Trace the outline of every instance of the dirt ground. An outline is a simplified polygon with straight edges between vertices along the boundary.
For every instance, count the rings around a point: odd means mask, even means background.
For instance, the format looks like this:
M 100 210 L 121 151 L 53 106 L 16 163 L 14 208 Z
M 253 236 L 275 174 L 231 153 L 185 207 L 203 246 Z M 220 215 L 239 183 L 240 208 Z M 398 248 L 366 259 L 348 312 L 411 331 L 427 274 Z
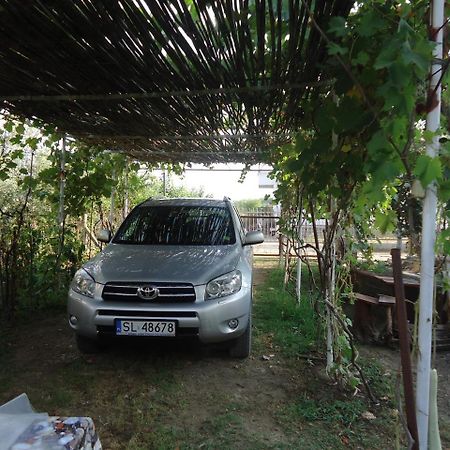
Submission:
M 320 364 L 304 360 L 286 361 L 270 341 L 270 336 L 256 340 L 252 356 L 245 361 L 229 359 L 221 349 L 207 349 L 194 345 L 137 346 L 122 345 L 94 357 L 81 356 L 76 349 L 73 335 L 66 324 L 65 313 L 61 312 L 50 317 L 31 318 L 9 334 L 2 358 L 7 364 L 0 373 L 0 404 L 23 392 L 27 393 L 36 410 L 45 411 L 52 415 L 82 415 L 94 418 L 104 449 L 181 449 L 190 448 L 213 449 L 259 449 L 394 448 L 387 425 L 386 436 L 380 441 L 376 433 L 385 426 L 382 422 L 375 431 L 367 424 L 367 433 L 375 433 L 369 441 L 349 434 L 326 437 L 331 431 L 326 424 L 320 429 L 308 423 L 297 423 L 289 417 L 287 405 L 297 398 L 325 386 L 321 394 L 324 398 L 335 390 L 331 382 L 321 375 L 323 369 Z M 450 447 L 449 417 L 450 405 L 450 354 L 439 354 L 436 361 L 440 375 L 440 411 L 445 419 L 445 446 Z M 376 347 L 365 347 L 363 351 L 372 357 L 381 359 L 388 369 L 396 368 L 398 359 L 395 351 Z M 274 262 L 258 262 L 255 274 L 255 290 L 259 289 Z
M 129 392 L 129 399 L 126 393 L 112 406 L 131 404 L 131 396 L 138 394 L 156 403 L 166 403 L 166 408 L 158 407 L 158 422 L 188 432 L 210 427 L 220 428 L 220 424 L 210 423 L 219 417 L 232 423 L 233 411 L 245 409 L 245 420 L 238 425 L 244 427 L 238 434 L 231 432 L 237 448 L 245 448 L 244 440 L 269 448 L 283 442 L 293 444 L 292 439 L 287 439 L 274 419 L 273 413 L 292 396 L 299 393 L 298 375 L 275 360 L 270 362 L 260 359 L 261 355 L 255 354 L 246 361 L 228 359 L 220 349 L 207 350 L 196 345 L 166 346 L 155 348 L 122 346 L 92 357 L 80 356 L 76 348 L 72 332 L 65 322 L 65 314 L 61 313 L 53 317 L 41 318 L 38 326 L 31 327 L 18 335 L 14 334 L 14 341 L 9 343 L 9 351 L 12 356 L 11 367 L 14 371 L 14 377 L 0 390 L 0 404 L 25 391 L 37 410 L 44 410 L 53 415 L 86 415 L 94 417 L 104 448 L 124 448 L 121 443 L 128 442 L 130 438 L 119 425 L 109 422 L 109 414 L 104 414 L 101 396 L 105 391 Z M 85 381 L 83 371 L 91 372 L 96 366 L 99 377 L 104 377 L 103 386 L 96 395 L 92 395 L 92 388 L 99 380 Z M 255 283 L 261 283 L 267 270 L 263 265 L 255 274 Z M 148 384 L 138 376 L 149 377 Z M 152 366 L 158 370 L 148 373 Z M 118 408 L 118 415 L 125 413 Z M 139 382 L 141 387 L 131 386 Z M 161 395 L 161 390 L 170 395 Z M 110 399 L 108 393 L 103 400 Z M 129 389 L 122 389 L 129 384 Z
M 31 332 L 25 337 L 19 337 L 11 347 L 15 355 L 13 362 L 13 367 L 24 367 L 23 371 L 14 373 L 14 378 L 6 390 L 1 389 L 0 404 L 25 391 L 38 411 L 44 410 L 53 415 L 85 415 L 94 417 L 104 448 L 131 448 L 123 443 L 130 442 L 137 429 L 127 429 L 126 421 L 136 423 L 136 418 L 127 418 L 129 408 L 137 409 L 155 404 L 157 420 L 160 426 L 174 427 L 177 435 L 198 430 L 205 442 L 198 442 L 198 446 L 208 442 L 209 427 L 221 428 L 221 424 L 211 423 L 218 418 L 232 424 L 234 411 L 239 411 L 239 426 L 245 428 L 237 433 L 230 433 L 237 448 L 244 448 L 248 438 L 264 448 L 269 448 L 279 443 L 290 443 L 277 424 L 272 413 L 294 395 L 298 395 L 300 389 L 294 373 L 281 365 L 260 360 L 257 355 L 243 362 L 230 360 L 218 351 L 206 354 L 202 349 L 188 346 L 173 348 L 166 346 L 151 350 L 147 348 L 122 346 L 103 355 L 87 358 L 82 361 L 74 345 L 73 338 L 66 328 L 59 328 L 61 316 L 41 322 L 38 333 Z M 85 379 L 84 371 L 91 373 L 94 368 L 103 381 Z M 117 410 L 117 415 L 111 422 L 111 413 L 104 410 L 107 406 Z M 43 339 L 42 331 L 46 331 L 55 339 Z M 134 402 L 134 396 L 142 397 L 144 401 Z M 144 428 L 138 431 L 151 432 L 156 430 Z M 159 443 L 154 448 L 167 448 Z
M 441 438 L 444 449 L 450 449 L 450 351 L 442 351 L 435 354 L 432 359 L 432 367 L 436 369 L 438 374 L 438 393 L 437 398 Z M 365 356 L 369 356 L 378 360 L 382 363 L 385 368 L 393 373 L 400 373 L 401 369 L 399 349 L 390 349 L 386 347 L 365 345 L 360 348 L 361 354 Z M 414 372 L 416 362 L 413 358 L 412 363 Z

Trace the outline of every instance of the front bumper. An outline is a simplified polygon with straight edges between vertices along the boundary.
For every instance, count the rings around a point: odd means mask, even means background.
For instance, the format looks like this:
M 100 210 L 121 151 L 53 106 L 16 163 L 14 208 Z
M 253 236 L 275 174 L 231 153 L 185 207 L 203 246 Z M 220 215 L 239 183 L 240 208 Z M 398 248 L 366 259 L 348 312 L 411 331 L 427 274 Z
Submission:
M 176 332 L 176 337 L 197 336 L 202 343 L 217 343 L 234 339 L 243 334 L 247 326 L 251 307 L 251 289 L 244 285 L 238 293 L 216 300 L 204 301 L 205 286 L 195 286 L 197 301 L 187 304 L 174 303 L 168 304 L 163 304 L 144 302 L 122 303 L 104 301 L 101 296 L 103 285 L 97 285 L 94 298 L 89 298 L 77 293 L 70 289 L 68 297 L 68 315 L 77 317 L 76 325 L 69 321 L 70 326 L 77 334 L 94 339 L 105 336 L 114 336 L 115 320 L 120 319 L 168 320 L 175 321 L 177 325 Z M 232 319 L 238 319 L 239 323 L 237 329 L 231 329 L 227 323 Z

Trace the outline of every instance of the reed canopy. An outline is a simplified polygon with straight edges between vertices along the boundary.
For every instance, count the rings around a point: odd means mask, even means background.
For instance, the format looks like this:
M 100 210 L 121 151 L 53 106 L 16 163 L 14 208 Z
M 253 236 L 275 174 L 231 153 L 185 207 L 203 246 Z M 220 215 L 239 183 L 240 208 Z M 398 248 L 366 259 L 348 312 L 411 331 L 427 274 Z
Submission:
M 313 91 L 326 88 L 329 81 L 321 68 L 328 54 L 320 28 L 326 31 L 331 17 L 348 15 L 354 2 L 346 0 L 0 0 L 0 99 L 3 109 L 20 117 L 37 118 L 56 127 L 61 132 L 83 141 L 126 153 L 139 160 L 151 162 L 238 162 L 253 163 L 265 161 L 271 148 L 289 141 L 303 121 L 302 103 Z

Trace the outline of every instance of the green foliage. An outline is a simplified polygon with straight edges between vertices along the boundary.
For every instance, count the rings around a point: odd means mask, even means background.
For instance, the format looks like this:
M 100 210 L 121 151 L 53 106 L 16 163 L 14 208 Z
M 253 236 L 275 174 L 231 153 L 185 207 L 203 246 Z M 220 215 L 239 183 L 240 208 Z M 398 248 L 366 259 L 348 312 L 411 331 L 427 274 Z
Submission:
M 92 203 L 100 203 L 102 198 L 110 195 L 114 182 L 114 170 L 123 171 L 125 166 L 126 158 L 122 155 L 107 153 L 98 148 L 90 147 L 73 142 L 69 142 L 66 147 L 65 180 L 65 194 L 64 199 L 66 211 L 73 217 L 79 217 L 92 207 Z M 60 177 L 59 158 L 59 151 L 54 151 L 49 156 L 50 166 L 39 173 L 39 181 L 43 188 L 41 195 L 47 199 L 52 205 L 57 205 L 59 201 L 59 181 Z
M 151 196 L 161 196 L 163 190 L 161 181 L 148 174 L 152 167 L 144 167 L 128 159 L 125 155 L 107 151 L 70 140 L 66 141 L 64 172 L 61 171 L 61 154 L 62 138 L 51 128 L 39 123 L 25 122 L 7 116 L 3 118 L 4 133 L 1 137 L 0 158 L 0 218 L 0 297 L 3 316 L 9 318 L 19 312 L 64 305 L 68 284 L 74 272 L 86 258 L 90 257 L 99 249 L 87 236 L 86 225 L 92 235 L 98 229 L 116 225 L 122 220 L 126 195 L 131 206 Z M 166 194 L 170 196 L 202 196 L 204 192 L 172 187 L 169 182 Z M 64 180 L 63 227 L 58 223 L 61 178 Z M 110 208 L 110 196 L 114 193 L 115 204 L 114 225 L 105 220 Z M 180 173 L 181 166 L 171 165 L 164 168 L 169 171 Z
M 394 231 L 396 227 L 397 217 L 395 211 L 390 211 L 384 212 L 375 212 L 375 225 L 381 232 L 383 234 Z
M 347 18 L 337 17 L 330 20 L 326 33 L 329 58 L 323 68 L 322 79 L 334 79 L 332 87 L 313 90 L 304 105 L 304 121 L 293 143 L 273 152 L 274 171 L 278 184 L 276 195 L 286 214 L 284 220 L 288 225 L 299 213 L 297 206 L 300 187 L 307 202 L 313 204 L 316 218 L 329 219 L 334 215 L 339 218 L 340 230 L 352 227 L 359 247 L 348 249 L 350 255 L 357 250 L 371 251 L 367 242 L 377 228 L 381 233 L 390 233 L 398 230 L 415 238 L 420 228 L 412 222 L 420 209 L 412 200 L 404 199 L 406 186 L 410 186 L 414 175 L 425 185 L 434 180 L 443 182 L 442 157 L 431 159 L 423 154 L 425 140 L 433 138 L 416 125 L 421 116 L 416 114 L 416 104 L 425 103 L 427 76 L 432 57 L 424 17 L 428 6 L 427 2 L 381 2 L 373 0 L 361 3 Z M 343 265 L 339 269 L 336 297 L 332 299 L 337 317 L 332 320 L 333 327 L 335 363 L 331 369 L 339 380 L 343 380 L 353 387 L 360 381 L 353 374 L 349 338 L 343 324 L 347 320 L 340 307 L 340 294 L 347 295 Z M 333 233 L 328 233 L 317 253 L 323 267 L 329 267 Z M 322 295 L 326 296 L 329 274 L 323 270 Z
M 390 269 L 389 268 L 384 261 L 373 261 L 369 260 L 365 259 L 367 260 L 358 260 L 355 264 L 354 266 L 362 270 L 370 271 L 376 274 L 384 275 L 388 274 Z
M 316 219 L 338 218 L 340 230 L 353 229 L 344 232 L 351 243 L 345 250 L 349 253 L 362 251 L 370 257 L 371 251 L 368 241 L 378 229 L 382 234 L 394 232 L 408 236 L 413 249 L 419 248 L 421 203 L 410 195 L 410 187 L 417 178 L 425 187 L 431 182 L 436 182 L 440 198 L 444 202 L 450 198 L 449 174 L 444 170 L 449 166 L 448 145 L 444 145 L 438 157 L 432 158 L 425 155 L 425 144 L 436 140 L 436 135 L 423 129 L 427 102 L 428 71 L 432 60 L 432 45 L 429 40 L 425 17 L 429 14 L 429 3 L 421 0 L 414 2 L 385 2 L 370 0 L 359 4 L 347 18 L 333 17 L 324 31 L 329 58 L 322 68 L 321 80 L 333 80 L 325 88 L 312 88 L 303 104 L 303 122 L 292 143 L 272 152 L 272 161 L 278 186 L 275 196 L 282 205 L 284 214 L 282 230 L 289 229 L 298 216 L 299 191 L 303 193 L 304 204 L 302 214 L 311 221 L 313 210 Z M 351 386 L 357 382 L 350 364 L 349 339 L 344 326 L 346 319 L 340 308 L 339 294 L 347 292 L 340 286 L 331 301 L 335 306 L 335 317 L 331 320 L 334 339 L 335 363 L 332 369 L 339 379 L 346 379 Z M 334 232 L 323 235 L 323 243 L 318 244 L 317 256 L 322 268 L 330 267 Z M 445 229 L 438 239 L 439 248 L 446 252 L 450 251 L 449 234 Z M 324 297 L 329 290 L 330 276 L 323 268 L 321 279 L 321 292 Z M 338 283 L 345 279 L 345 274 L 338 273 Z
M 440 250 L 443 254 L 448 255 L 450 255 L 450 228 L 447 224 L 447 228 L 443 229 L 438 235 L 437 240 L 437 244 L 438 250 Z M 450 224 L 450 204 L 447 204 L 447 207 L 445 213 L 445 219 L 448 225 L 449 222 Z
M 240 212 L 242 212 L 249 211 L 254 209 L 266 207 L 270 207 L 270 201 L 263 199 L 244 199 L 240 200 L 234 201 L 235 206 L 237 207 Z
M 305 121 L 294 143 L 274 152 L 273 161 L 278 182 L 278 198 L 287 197 L 292 185 L 300 183 L 311 198 L 320 198 L 323 193 L 337 198 L 341 208 L 348 209 L 353 207 L 370 211 L 366 216 L 376 217 L 370 221 L 384 232 L 392 230 L 396 221 L 390 209 L 391 200 L 403 180 L 402 176 L 407 173 L 410 179 L 413 173 L 426 185 L 432 180 L 443 181 L 442 169 L 445 165 L 439 158 L 431 159 L 421 153 L 426 133 L 415 127 L 415 122 L 420 118 L 415 111 L 416 105 L 425 102 L 424 95 L 432 47 L 428 40 L 427 29 L 423 18 L 428 7 L 427 2 L 381 2 L 372 0 L 360 4 L 346 19 L 337 16 L 331 19 L 327 29 L 329 60 L 323 69 L 323 78 L 335 80 L 332 89 L 316 90 L 304 104 Z
M 79 241 L 73 239 L 74 235 L 68 223 L 66 231 L 66 245 L 61 245 L 61 237 L 55 215 L 56 209 L 49 200 L 45 188 L 40 181 L 40 172 L 47 169 L 49 165 L 47 156 L 55 152 L 59 137 L 49 129 L 37 129 L 28 122 L 22 122 L 7 118 L 2 139 L 2 149 L 0 157 L 0 164 L 3 182 L 0 188 L 0 255 L 1 309 L 2 316 L 11 319 L 19 309 L 36 309 L 56 302 L 63 306 L 67 282 L 75 265 L 79 263 L 82 251 Z M 57 182 L 55 189 L 60 189 Z M 57 266 L 61 267 L 62 271 L 57 270 Z
M 432 158 L 427 155 L 422 154 L 418 156 L 414 170 L 414 173 L 421 182 L 424 188 L 428 186 L 433 180 L 438 180 L 438 181 L 442 179 L 443 171 L 441 162 L 439 158 Z
M 421 230 L 421 223 L 422 205 L 418 200 L 410 195 L 410 187 L 411 185 L 404 177 L 397 188 L 397 192 L 393 197 L 391 206 L 396 213 L 397 219 L 397 228 L 396 232 L 405 237 L 409 237 L 410 240 L 417 240 L 417 236 Z

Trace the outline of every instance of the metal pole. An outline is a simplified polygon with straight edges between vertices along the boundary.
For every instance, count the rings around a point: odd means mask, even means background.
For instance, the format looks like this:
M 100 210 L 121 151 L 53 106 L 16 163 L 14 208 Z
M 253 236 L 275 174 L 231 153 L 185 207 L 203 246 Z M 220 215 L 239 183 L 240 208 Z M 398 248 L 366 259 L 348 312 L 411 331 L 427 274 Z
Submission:
M 334 362 L 334 350 L 333 345 L 334 341 L 333 324 L 334 323 L 333 312 L 328 303 L 334 305 L 335 289 L 335 276 L 336 254 L 336 247 L 335 243 L 336 233 L 334 232 L 331 238 L 330 246 L 329 261 L 327 261 L 328 266 L 326 281 L 327 285 L 326 287 L 327 313 L 326 317 L 327 335 L 327 340 L 326 344 L 327 352 L 327 362 L 326 369 L 328 373 L 330 371 Z M 331 220 L 335 221 L 335 201 L 334 197 L 330 197 L 330 212 Z M 335 225 L 332 221 L 328 228 L 327 233 L 328 237 L 330 236 L 329 227 L 334 228 Z
M 434 249 L 436 237 L 436 224 L 437 204 L 436 185 L 434 181 L 427 186 L 423 207 L 422 222 L 421 273 L 419 313 L 418 336 L 417 385 L 416 407 L 419 437 L 419 448 L 425 450 L 428 446 L 429 406 L 431 359 L 433 313 L 434 273 L 435 254 Z M 431 0 L 431 26 L 432 38 L 436 43 L 433 53 L 434 61 L 431 68 L 431 76 L 429 92 L 434 97 L 428 103 L 434 107 L 427 115 L 426 130 L 436 133 L 440 124 L 441 98 L 441 88 L 439 83 L 442 72 L 442 64 L 443 46 L 444 0 Z M 439 140 L 436 134 L 426 148 L 426 154 L 433 158 L 438 155 L 439 145 Z
M 297 258 L 297 263 L 296 282 L 296 295 L 298 303 L 300 303 L 301 289 L 301 284 L 302 280 L 301 276 L 302 262 L 300 255 Z M 300 234 L 300 230 L 299 228 L 299 232 Z
M 291 250 L 291 241 L 289 237 L 286 237 L 286 249 L 285 253 L 284 270 L 284 288 L 286 288 L 288 284 L 289 280 L 289 262 Z
M 115 201 L 116 181 L 116 172 L 114 168 L 113 168 L 112 172 L 113 186 L 111 190 L 110 203 L 109 221 L 111 232 L 113 229 L 114 217 Z
M 430 406 L 429 445 L 429 450 L 442 450 L 442 446 L 440 436 L 438 418 L 437 395 L 437 387 L 438 381 L 437 370 L 433 369 L 431 372 L 430 385 Z
M 302 244 L 302 220 L 303 216 L 302 211 L 303 206 L 302 195 L 302 191 L 300 187 L 299 191 L 298 206 L 299 209 L 298 214 L 298 221 L 297 232 L 298 236 L 297 241 L 298 252 L 300 252 L 300 248 Z M 302 261 L 300 255 L 298 255 L 297 258 L 296 286 L 296 296 L 299 304 L 301 300 L 301 286 L 302 278 L 301 274 L 302 266 Z
M 330 245 L 330 258 L 327 262 L 329 265 L 328 271 L 326 293 L 326 298 L 329 303 L 334 305 L 335 301 L 336 254 L 336 236 L 337 228 L 334 222 L 337 218 L 335 216 L 336 205 L 335 198 L 330 194 L 330 216 L 332 221 L 331 226 L 333 233 L 331 237 L 331 242 L 327 243 Z M 333 349 L 334 340 L 333 325 L 334 321 L 333 312 L 329 305 L 327 305 L 327 314 L 326 318 L 327 330 L 327 364 L 326 369 L 329 373 L 334 362 L 334 347 Z M 338 143 L 338 136 L 333 129 L 332 134 L 332 150 L 336 150 Z M 339 102 L 337 96 L 333 93 L 333 101 L 337 106 Z M 329 230 L 326 231 L 329 237 Z
M 166 170 L 164 169 L 162 174 L 163 182 L 163 197 L 166 197 Z
M 398 226 L 396 234 L 397 241 L 396 248 L 398 248 L 401 252 L 402 250 L 402 235 L 401 231 L 400 226 Z
M 64 135 L 61 142 L 60 159 L 60 175 L 59 173 L 60 183 L 59 201 L 58 218 L 59 236 L 58 251 L 57 262 L 56 262 L 58 273 L 60 270 L 60 265 L 61 257 L 63 249 L 64 241 L 64 233 L 65 213 L 64 209 L 66 176 L 65 170 L 66 156 L 66 139 Z
M 127 217 L 129 210 L 129 181 L 128 176 L 129 178 L 129 162 L 127 157 L 126 162 L 125 170 L 124 189 L 124 203 L 123 218 Z
M 59 202 L 58 219 L 58 223 L 61 235 L 62 235 L 63 231 L 64 219 L 64 208 L 65 186 L 66 179 L 65 172 L 65 162 L 66 142 L 66 138 L 63 136 L 60 154 L 60 185 Z
M 61 268 L 61 259 L 63 251 L 65 229 L 64 231 L 65 219 L 65 207 L 64 209 L 65 191 L 66 175 L 65 171 L 66 147 L 66 140 L 65 136 L 63 136 L 60 149 L 60 157 L 59 188 L 59 194 L 58 223 L 59 233 L 58 252 L 56 260 L 56 268 L 58 276 L 58 285 L 60 289 L 62 285 Z

